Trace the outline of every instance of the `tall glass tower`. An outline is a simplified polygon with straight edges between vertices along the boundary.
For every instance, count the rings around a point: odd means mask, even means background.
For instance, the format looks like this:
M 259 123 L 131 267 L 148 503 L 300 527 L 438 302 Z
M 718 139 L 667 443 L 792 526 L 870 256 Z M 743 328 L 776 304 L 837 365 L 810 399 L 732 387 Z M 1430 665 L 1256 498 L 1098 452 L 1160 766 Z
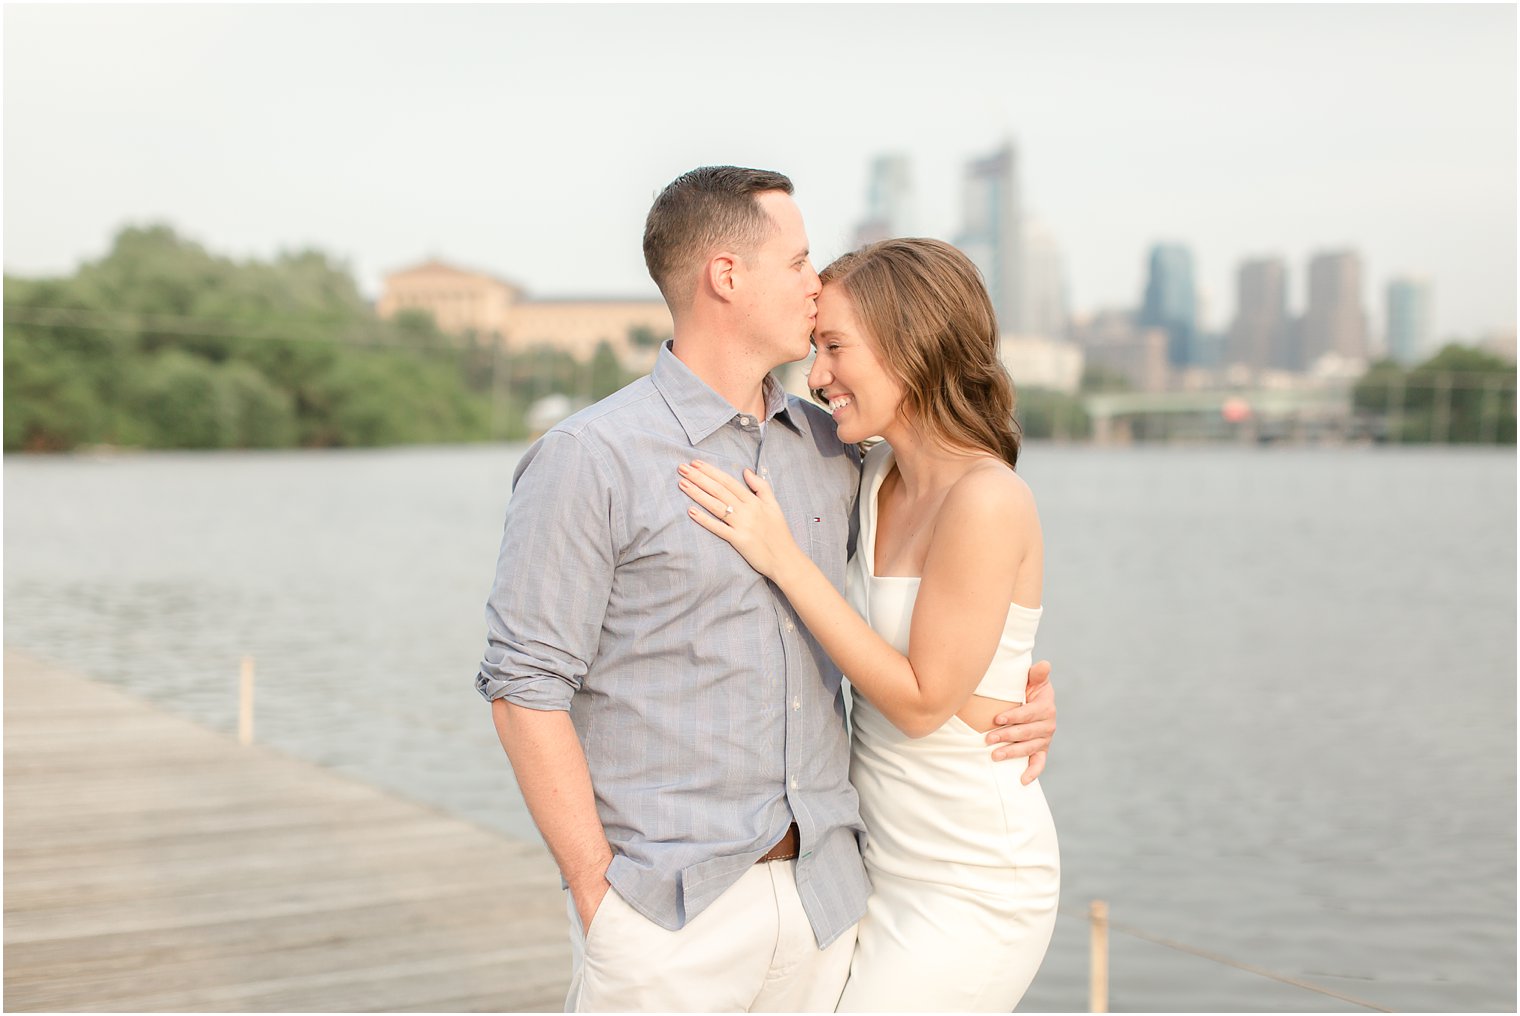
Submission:
M 858 247 L 885 239 L 913 235 L 911 200 L 912 187 L 909 160 L 905 154 L 882 154 L 871 161 L 866 217 L 856 227 L 853 246 Z
M 1387 355 L 1401 364 L 1412 364 L 1430 354 L 1432 307 L 1432 288 L 1428 280 L 1404 277 L 1391 280 L 1386 288 L 1386 335 Z
M 1152 247 L 1149 260 L 1149 272 L 1140 319 L 1141 325 L 1165 329 L 1168 335 L 1168 362 L 1174 366 L 1189 366 L 1197 361 L 1197 306 L 1195 290 L 1193 259 L 1189 248 L 1177 243 L 1161 243 Z
M 954 242 L 981 270 L 994 307 L 1001 332 L 1018 334 L 1028 332 L 1027 310 L 1024 295 L 1024 250 L 1025 236 L 1022 204 L 1018 179 L 1016 151 L 1011 141 L 1005 141 L 1001 147 L 989 155 L 969 161 L 965 168 L 963 202 L 963 229 Z

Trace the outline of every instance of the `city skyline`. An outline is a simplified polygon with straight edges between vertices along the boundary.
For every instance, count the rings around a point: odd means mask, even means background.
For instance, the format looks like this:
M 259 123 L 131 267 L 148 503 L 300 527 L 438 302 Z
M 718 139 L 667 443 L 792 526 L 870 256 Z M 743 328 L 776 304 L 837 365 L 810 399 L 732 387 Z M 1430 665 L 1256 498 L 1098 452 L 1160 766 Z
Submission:
M 1204 328 L 1205 296 L 1197 291 L 1192 250 L 1186 243 L 1160 241 L 1150 247 L 1144 291 L 1135 307 L 1105 307 L 1073 315 L 1066 302 L 1063 256 L 1058 238 L 1045 224 L 1025 214 L 1017 146 L 1006 138 L 997 148 L 968 160 L 962 169 L 962 224 L 952 240 L 979 265 L 1005 336 L 1097 341 L 1101 360 L 1119 336 L 1110 322 L 1093 329 L 1071 327 L 1073 322 L 1088 322 L 1114 311 L 1131 313 L 1135 327 L 1129 341 L 1144 344 L 1143 331 L 1159 327 L 1168 333 L 1168 362 L 1174 368 L 1243 366 L 1251 369 L 1313 374 L 1326 353 L 1345 364 L 1389 358 L 1408 365 L 1437 351 L 1432 334 L 1432 286 L 1418 275 L 1396 275 L 1382 282 L 1381 320 L 1369 307 L 1357 249 L 1317 250 L 1305 265 L 1306 290 L 1301 307 L 1291 306 L 1287 298 L 1291 269 L 1282 258 L 1249 258 L 1236 265 L 1233 308 L 1226 321 Z M 852 241 L 856 246 L 910 234 L 914 203 L 912 159 L 901 153 L 881 153 L 870 159 L 865 215 L 856 225 Z M 1144 374 L 1143 354 L 1126 362 L 1129 374 Z M 1477 337 L 1491 348 L 1503 346 L 1503 332 Z
M 1515 327 L 1515 9 L 1498 5 L 1457 7 L 919 8 L 821 8 L 792 19 L 784 9 L 602 7 L 592 27 L 570 7 L 423 8 L 7 8 L 5 15 L 5 270 L 21 275 L 62 274 L 103 253 L 119 226 L 163 220 L 216 252 L 249 258 L 312 245 L 348 263 L 371 298 L 384 274 L 433 255 L 509 278 L 537 296 L 653 293 L 637 247 L 644 214 L 657 188 L 691 165 L 723 161 L 778 168 L 794 177 L 819 264 L 845 251 L 863 217 L 871 157 L 900 151 L 912 160 L 916 228 L 952 240 L 960 226 L 962 166 L 1008 139 L 1017 147 L 1025 213 L 1059 242 L 1070 309 L 1079 314 L 1141 305 L 1149 248 L 1170 239 L 1193 251 L 1206 331 L 1227 332 L 1235 313 L 1235 275 L 1241 263 L 1270 257 L 1288 264 L 1287 302 L 1296 314 L 1306 306 L 1306 264 L 1320 252 L 1353 248 L 1363 257 L 1363 302 L 1380 337 L 1387 280 L 1412 275 L 1429 279 L 1434 292 L 1433 342 Z M 719 84 L 674 98 L 685 79 L 680 63 L 644 59 L 723 39 Z M 919 40 L 953 39 L 941 54 Z

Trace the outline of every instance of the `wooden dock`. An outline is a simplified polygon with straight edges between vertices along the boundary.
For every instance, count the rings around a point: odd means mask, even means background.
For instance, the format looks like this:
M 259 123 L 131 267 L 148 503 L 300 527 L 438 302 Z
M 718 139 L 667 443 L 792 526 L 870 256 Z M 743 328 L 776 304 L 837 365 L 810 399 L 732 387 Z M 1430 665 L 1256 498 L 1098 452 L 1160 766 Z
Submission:
M 553 861 L 541 845 L 521 842 L 257 745 L 242 747 L 233 738 L 160 711 L 122 692 L 6 650 L 4 663 L 4 1008 L 13 1011 L 550 1011 L 562 1009 L 570 964 L 564 903 Z

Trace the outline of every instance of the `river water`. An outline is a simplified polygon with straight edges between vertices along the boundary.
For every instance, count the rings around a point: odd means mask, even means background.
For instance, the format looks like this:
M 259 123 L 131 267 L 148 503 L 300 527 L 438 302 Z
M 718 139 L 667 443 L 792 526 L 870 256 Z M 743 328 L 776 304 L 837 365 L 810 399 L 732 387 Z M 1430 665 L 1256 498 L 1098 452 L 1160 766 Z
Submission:
M 1061 727 L 1043 784 L 1061 835 L 1065 908 L 1048 959 L 1021 1009 L 1076 1010 L 1086 1005 L 1088 899 L 1106 899 L 1118 924 L 1400 1010 L 1513 1010 L 1516 999 L 1516 459 L 1513 450 L 1148 447 L 1121 450 L 1030 443 L 1020 465 L 1038 498 L 1048 546 L 1040 654 L 1054 661 Z M 5 643 L 75 668 L 220 729 L 235 729 L 239 657 L 257 658 L 257 737 L 273 746 L 511 834 L 535 836 L 472 681 L 483 642 L 482 602 L 489 586 L 512 469 L 524 446 L 4 458 Z M 1356 1007 L 1116 931 L 1111 942 L 1111 1007 L 1116 1010 L 1356 1011 Z

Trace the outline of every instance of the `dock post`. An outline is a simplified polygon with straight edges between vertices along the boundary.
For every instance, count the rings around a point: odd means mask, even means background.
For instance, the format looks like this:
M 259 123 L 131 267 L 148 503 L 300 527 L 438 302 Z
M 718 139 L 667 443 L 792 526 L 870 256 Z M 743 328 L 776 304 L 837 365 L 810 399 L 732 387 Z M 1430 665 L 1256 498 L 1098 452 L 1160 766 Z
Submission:
M 1090 905 L 1091 935 L 1090 960 L 1090 1013 L 1108 1013 L 1108 905 L 1103 900 L 1093 900 Z
M 253 740 L 254 661 L 251 656 L 243 656 L 241 662 L 240 696 L 238 734 L 239 744 L 250 745 Z

